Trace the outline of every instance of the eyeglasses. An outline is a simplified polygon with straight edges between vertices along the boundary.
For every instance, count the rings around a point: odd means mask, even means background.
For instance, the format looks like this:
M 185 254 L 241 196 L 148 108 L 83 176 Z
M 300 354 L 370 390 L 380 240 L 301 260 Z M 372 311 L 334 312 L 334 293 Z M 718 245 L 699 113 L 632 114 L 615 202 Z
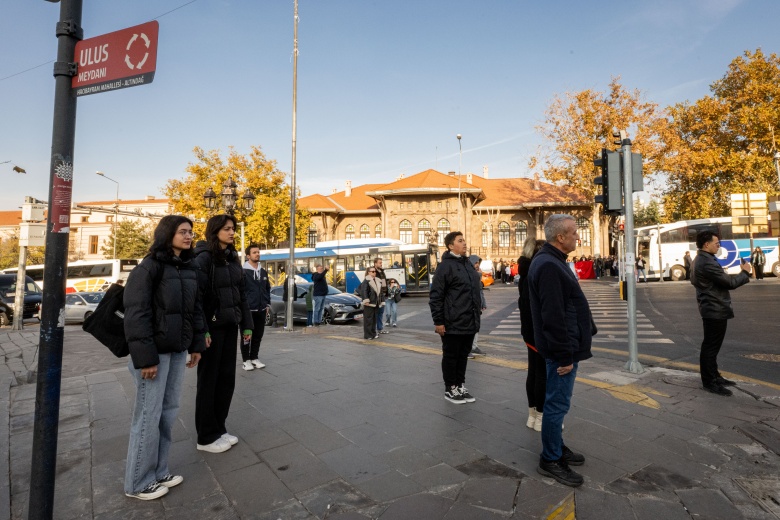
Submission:
M 194 236 L 194 232 L 190 230 L 181 230 L 177 232 L 177 234 L 185 237 L 188 236 L 192 237 Z
M 376 270 L 368 270 L 368 273 L 376 273 Z

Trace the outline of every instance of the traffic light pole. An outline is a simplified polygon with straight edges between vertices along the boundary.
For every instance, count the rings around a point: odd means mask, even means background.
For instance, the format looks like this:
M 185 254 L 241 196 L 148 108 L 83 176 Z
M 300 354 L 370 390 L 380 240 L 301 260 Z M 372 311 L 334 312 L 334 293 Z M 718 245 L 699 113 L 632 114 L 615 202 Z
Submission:
M 625 366 L 626 370 L 635 373 L 642 373 L 644 370 L 638 359 L 636 301 L 635 251 L 634 223 L 633 212 L 633 182 L 631 146 L 631 139 L 623 139 L 622 144 L 623 183 L 624 191 L 623 195 L 625 212 L 625 230 L 624 234 L 626 251 L 625 256 L 625 266 L 627 293 L 628 342 L 629 358 Z

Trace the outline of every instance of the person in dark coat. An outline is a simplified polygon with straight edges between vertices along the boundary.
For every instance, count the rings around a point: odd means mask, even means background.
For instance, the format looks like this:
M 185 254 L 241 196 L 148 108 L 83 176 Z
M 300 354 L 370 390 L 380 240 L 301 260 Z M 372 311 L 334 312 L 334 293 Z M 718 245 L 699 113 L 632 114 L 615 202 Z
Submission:
M 467 245 L 463 234 L 457 230 L 445 235 L 444 241 L 447 250 L 437 268 L 430 290 L 429 304 L 436 332 L 442 338 L 442 371 L 445 387 L 445 399 L 458 405 L 476 400 L 465 387 L 465 377 L 468 358 L 473 343 L 474 335 L 479 332 L 481 307 L 481 278 L 467 258 Z
M 270 290 L 270 283 L 266 270 L 260 266 L 260 247 L 256 244 L 250 244 L 245 251 L 247 259 L 243 267 L 246 280 L 246 288 L 247 302 L 252 316 L 253 326 L 252 337 L 249 343 L 242 341 L 241 346 L 241 351 L 243 363 L 242 368 L 246 371 L 264 368 L 266 365 L 258 360 L 259 350 L 264 333 L 266 318 L 271 309 Z
M 538 240 L 533 237 L 528 237 L 525 241 L 522 254 L 518 261 L 520 281 L 519 286 L 520 295 L 519 300 L 519 305 L 521 324 L 521 334 L 527 347 L 528 355 L 528 368 L 526 384 L 526 391 L 528 400 L 529 412 L 527 427 L 541 432 L 546 389 L 546 361 L 539 353 L 535 345 L 534 332 L 528 284 L 528 274 L 532 259 L 544 244 L 544 240 Z
M 729 291 L 748 283 L 752 269 L 751 264 L 743 261 L 741 265 L 742 271 L 736 275 L 726 274 L 715 256 L 720 247 L 719 237 L 711 231 L 702 231 L 697 234 L 696 241 L 698 251 L 693 263 L 690 282 L 696 289 L 696 294 L 699 310 L 703 323 L 703 338 L 700 354 L 700 371 L 703 387 L 710 392 L 724 396 L 731 396 L 733 392 L 724 387 L 735 385 L 733 381 L 723 378 L 718 369 L 717 357 L 726 333 L 728 320 L 734 317 Z
M 204 352 L 198 368 L 198 376 L 195 418 L 197 434 L 197 449 L 214 453 L 224 452 L 238 442 L 238 438 L 228 433 L 225 425 L 234 392 L 238 333 L 241 327 L 243 342 L 251 341 L 253 322 L 247 300 L 245 286 L 246 282 L 238 255 L 233 245 L 236 223 L 235 216 L 222 214 L 214 216 L 207 222 L 205 244 L 196 247 L 196 262 L 200 270 L 204 311 L 211 341 L 210 347 Z
M 755 280 L 763 280 L 764 276 L 763 275 L 764 267 L 766 263 L 766 258 L 764 253 L 760 247 L 756 247 L 750 257 L 750 262 L 755 270 Z
M 690 280 L 691 271 L 692 265 L 692 260 L 689 251 L 686 251 L 683 258 L 685 273 L 685 280 Z
M 312 273 L 312 280 L 313 284 L 312 291 L 314 307 L 313 313 L 314 325 L 316 327 L 320 326 L 322 321 L 326 297 L 329 290 L 326 275 L 329 269 L 320 264 L 315 265 L 316 272 Z M 287 301 L 287 297 L 285 297 L 285 302 Z
M 381 283 L 377 277 L 377 267 L 370 267 L 366 269 L 364 279 L 359 286 L 357 292 L 362 301 L 364 313 L 363 315 L 364 339 L 372 340 L 378 338 L 377 323 L 377 316 L 380 308 L 384 308 L 385 302 L 382 293 L 382 287 Z
M 166 495 L 168 489 L 181 483 L 184 477 L 171 474 L 167 465 L 172 439 L 172 431 L 177 417 L 185 366 L 191 368 L 198 365 L 202 353 L 206 348 L 206 327 L 199 293 L 198 274 L 193 261 L 192 242 L 192 223 L 187 217 L 171 215 L 162 218 L 154 231 L 154 239 L 149 254 L 130 273 L 123 293 L 125 333 L 130 352 L 129 369 L 137 386 L 129 439 L 124 488 L 127 496 L 144 500 L 151 500 Z

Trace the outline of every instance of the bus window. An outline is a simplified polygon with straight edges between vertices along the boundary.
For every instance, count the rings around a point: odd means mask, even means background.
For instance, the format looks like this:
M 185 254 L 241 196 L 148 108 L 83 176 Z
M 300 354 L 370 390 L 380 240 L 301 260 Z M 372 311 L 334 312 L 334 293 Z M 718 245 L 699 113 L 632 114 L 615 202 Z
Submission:
M 661 232 L 661 243 L 665 244 L 680 243 L 685 243 L 689 242 L 687 229 L 685 225 L 681 226 L 682 227 Z M 695 242 L 695 236 L 693 241 Z
M 638 241 L 637 246 L 638 255 L 642 256 L 644 259 L 649 260 L 650 258 L 650 242 L 649 238 L 643 238 Z
M 402 267 L 401 260 L 401 255 L 398 253 L 396 253 L 391 255 L 391 261 L 389 261 L 387 267 L 397 268 L 401 268 Z

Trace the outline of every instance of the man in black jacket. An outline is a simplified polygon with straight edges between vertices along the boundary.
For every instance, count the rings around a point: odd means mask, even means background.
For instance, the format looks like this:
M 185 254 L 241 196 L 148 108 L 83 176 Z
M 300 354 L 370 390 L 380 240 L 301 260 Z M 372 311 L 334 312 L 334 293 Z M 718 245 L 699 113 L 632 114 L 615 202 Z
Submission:
M 546 392 L 542 420 L 542 452 L 537 470 L 540 474 L 551 477 L 564 485 L 577 486 L 583 484 L 583 477 L 570 469 L 568 465 L 582 465 L 585 459 L 582 455 L 573 452 L 562 443 L 562 426 L 564 418 L 569 409 L 579 361 L 592 357 L 591 350 L 592 333 L 590 309 L 586 298 L 575 275 L 566 262 L 568 254 L 575 250 L 579 238 L 575 219 L 571 215 L 555 214 L 548 218 L 544 226 L 546 242 L 532 260 L 528 274 L 528 285 L 535 342 L 535 347 L 546 362 Z
M 696 293 L 699 310 L 703 323 L 704 337 L 701 345 L 700 360 L 700 371 L 703 387 L 710 392 L 725 396 L 731 396 L 732 392 L 724 386 L 736 385 L 735 383 L 722 377 L 718 370 L 717 357 L 726 333 L 728 320 L 734 317 L 729 291 L 750 282 L 751 264 L 743 261 L 741 265 L 742 271 L 736 275 L 727 275 L 719 264 L 715 255 L 720 247 L 719 237 L 711 231 L 702 231 L 697 234 L 696 240 L 698 251 L 693 263 L 690 281 L 696 288 Z
M 312 289 L 313 311 L 313 321 L 315 326 L 318 327 L 322 321 L 325 302 L 328 291 L 328 286 L 326 278 L 327 268 L 320 264 L 315 265 L 316 272 L 312 273 L 312 279 L 313 285 Z
M 250 371 L 256 368 L 261 369 L 267 366 L 258 360 L 259 348 L 263 337 L 267 312 L 270 312 L 270 284 L 266 270 L 260 266 L 260 247 L 256 244 L 250 244 L 245 251 L 247 259 L 243 267 L 246 280 L 246 295 L 254 326 L 253 333 L 249 345 L 242 340 L 241 349 L 243 361 L 242 367 L 246 371 Z

